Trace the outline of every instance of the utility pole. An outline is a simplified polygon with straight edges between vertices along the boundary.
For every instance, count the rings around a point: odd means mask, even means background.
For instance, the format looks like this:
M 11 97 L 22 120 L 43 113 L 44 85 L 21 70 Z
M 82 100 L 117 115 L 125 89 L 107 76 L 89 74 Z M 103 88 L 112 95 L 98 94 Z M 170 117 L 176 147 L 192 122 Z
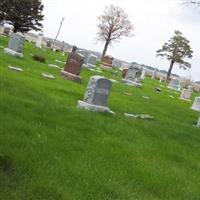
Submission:
M 64 17 L 62 17 L 58 31 L 56 36 L 53 42 L 53 48 L 54 48 L 56 40 L 57 40 L 59 34 L 63 24 L 64 20 L 65 20 Z

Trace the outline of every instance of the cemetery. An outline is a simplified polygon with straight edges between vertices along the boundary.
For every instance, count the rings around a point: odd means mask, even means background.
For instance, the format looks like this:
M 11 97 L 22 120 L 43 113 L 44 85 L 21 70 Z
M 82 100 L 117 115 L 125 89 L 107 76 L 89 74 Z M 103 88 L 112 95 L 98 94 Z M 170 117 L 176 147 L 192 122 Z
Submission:
M 113 76 L 110 70 L 101 69 L 102 73 L 91 71 L 87 68 L 82 68 L 79 75 L 83 84 L 78 84 L 70 79 L 63 78 L 60 71 L 64 67 L 67 57 L 63 57 L 60 52 L 54 52 L 50 50 L 44 51 L 33 44 L 25 42 L 23 53 L 23 60 L 5 53 L 4 49 L 0 49 L 1 89 L 1 118 L 4 122 L 1 127 L 0 144 L 0 193 L 3 199 L 22 199 L 23 195 L 37 199 L 41 198 L 48 199 L 66 199 L 70 193 L 73 199 L 104 199 L 106 192 L 109 199 L 114 199 L 118 198 L 129 199 L 130 190 L 137 190 L 136 195 L 142 196 L 146 199 L 154 199 L 158 197 L 158 191 L 161 199 L 168 198 L 172 199 L 176 196 L 181 199 L 187 197 L 197 197 L 200 179 L 198 168 L 200 132 L 199 128 L 199 93 L 192 92 L 190 101 L 184 101 L 180 99 L 180 93 L 167 88 L 167 84 L 147 77 L 140 81 L 146 86 L 141 88 L 129 86 L 123 83 L 121 73 L 115 79 L 119 83 L 110 83 Z M 31 54 L 41 55 L 47 59 L 45 63 L 38 62 L 32 59 Z M 8 38 L 0 37 L 0 44 L 6 48 L 9 42 Z M 157 93 L 153 90 L 161 85 L 162 91 Z M 17 194 L 8 186 L 15 184 Z M 122 182 L 126 182 L 127 186 L 124 188 Z M 86 196 L 90 191 L 92 198 Z M 40 194 L 39 186 L 44 191 Z M 54 65 L 61 67 L 48 67 Z M 80 62 L 80 56 L 76 57 Z M 168 96 L 174 96 L 174 100 Z M 84 187 L 87 182 L 88 186 Z
M 168 62 L 171 58 L 168 72 L 142 64 L 134 62 L 129 63 L 113 57 L 106 52 L 114 40 L 120 41 L 122 35 L 128 37 L 133 28 L 123 9 L 111 5 L 105 8 L 104 14 L 112 13 L 110 17 L 103 15 L 99 16 L 100 25 L 98 35 L 100 40 L 104 42 L 104 48 L 102 53 L 92 50 L 86 50 L 78 45 L 79 38 L 76 38 L 77 44 L 72 45 L 57 39 L 63 24 L 63 17 L 55 39 L 46 36 L 39 22 L 43 20 L 43 6 L 40 0 L 28 1 L 22 0 L 26 8 L 26 12 L 16 13 L 18 6 L 10 8 L 6 6 L 7 0 L 1 0 L 0 5 L 0 133 L 0 200 L 118 200 L 127 200 L 200 199 L 200 86 L 198 82 L 194 82 L 172 73 L 174 63 L 181 63 L 181 67 L 189 68 L 191 64 L 181 59 L 186 57 L 191 58 L 193 52 L 190 48 L 188 40 L 178 31 L 174 31 L 174 36 L 161 49 L 156 51 L 154 55 L 163 57 L 167 55 Z M 111 23 L 105 23 L 105 19 L 111 20 L 115 13 L 117 17 L 124 17 L 123 20 L 113 18 L 115 23 L 119 23 L 117 27 Z M 2 25 L 6 16 L 7 23 L 13 23 L 13 27 Z M 166 50 L 174 48 L 173 56 L 167 54 Z M 144 57 L 142 50 L 134 47 Z M 31 23 L 35 20 L 37 28 Z M 33 29 L 37 34 L 28 32 Z M 30 1 L 34 6 L 29 6 Z M 179 46 L 182 41 L 184 46 Z M 180 51 L 176 54 L 178 47 Z

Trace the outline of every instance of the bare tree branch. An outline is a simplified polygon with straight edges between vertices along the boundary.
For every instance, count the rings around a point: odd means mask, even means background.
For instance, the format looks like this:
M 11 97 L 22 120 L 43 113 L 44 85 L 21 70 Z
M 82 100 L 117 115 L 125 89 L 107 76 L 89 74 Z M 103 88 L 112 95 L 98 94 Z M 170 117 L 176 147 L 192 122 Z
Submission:
M 105 55 L 108 47 L 113 41 L 118 41 L 123 37 L 121 36 L 130 37 L 131 35 L 131 31 L 134 29 L 132 24 L 129 19 L 129 17 L 122 8 L 116 6 L 110 5 L 111 6 L 106 6 L 106 7 L 102 15 L 98 17 L 99 22 L 98 27 L 97 39 L 101 41 L 105 42 L 105 44 L 104 49 L 102 55 L 102 59 Z

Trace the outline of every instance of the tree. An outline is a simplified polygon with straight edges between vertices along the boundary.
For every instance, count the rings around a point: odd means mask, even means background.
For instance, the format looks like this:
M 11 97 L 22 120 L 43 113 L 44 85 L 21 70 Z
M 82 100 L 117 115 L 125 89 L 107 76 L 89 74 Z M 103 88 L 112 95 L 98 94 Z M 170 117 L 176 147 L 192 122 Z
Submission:
M 165 57 L 170 61 L 170 65 L 167 76 L 167 81 L 169 81 L 174 64 L 178 64 L 180 68 L 186 69 L 191 68 L 191 64 L 183 60 L 186 58 L 192 58 L 192 55 L 193 51 L 192 51 L 189 43 L 191 43 L 184 37 L 183 37 L 181 32 L 176 30 L 175 33 L 175 34 L 168 42 L 163 45 L 162 49 L 158 50 L 157 52 L 157 56 Z
M 200 6 L 200 0 L 183 0 L 183 2 L 187 4 L 191 4 L 195 5 Z
M 32 30 L 38 31 L 42 29 L 42 24 L 39 22 L 43 20 L 44 15 L 42 15 L 43 7 L 41 0 L 0 0 L 0 21 L 10 23 L 8 24 L 13 25 L 14 29 L 13 32 L 18 32 L 18 31 L 23 33 Z
M 124 36 L 128 37 L 131 36 L 131 31 L 133 30 L 133 26 L 130 21 L 129 18 L 129 17 L 122 8 L 116 6 L 110 5 L 111 6 L 106 6 L 104 11 L 102 15 L 98 17 L 99 22 L 98 27 L 98 40 L 105 42 L 104 49 L 103 48 L 102 58 L 105 56 L 109 45 L 114 41 L 118 41 Z

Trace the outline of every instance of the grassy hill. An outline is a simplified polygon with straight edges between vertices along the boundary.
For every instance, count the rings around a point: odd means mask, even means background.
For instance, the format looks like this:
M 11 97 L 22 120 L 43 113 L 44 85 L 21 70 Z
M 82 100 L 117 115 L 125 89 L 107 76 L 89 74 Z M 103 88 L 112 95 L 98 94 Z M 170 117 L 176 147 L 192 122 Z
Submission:
M 63 79 L 60 75 L 60 70 L 48 67 L 48 64 L 55 64 L 55 59 L 66 60 L 60 53 L 47 50 L 36 49 L 32 44 L 26 42 L 24 52 L 24 59 L 18 59 L 3 53 L 3 48 L 0 49 L 0 150 L 0 199 L 5 200 L 122 200 L 194 199 L 200 199 L 200 130 L 192 125 L 196 123 L 198 113 L 190 109 L 192 102 L 186 102 L 179 99 L 180 94 L 166 88 L 164 83 L 162 94 L 155 94 L 154 88 L 161 85 L 157 80 L 144 79 L 144 87 L 140 89 L 124 85 L 120 82 L 114 83 L 109 101 L 109 106 L 117 115 L 87 112 L 76 108 L 77 101 L 82 99 L 90 76 L 96 74 L 88 70 L 82 70 L 83 84 L 80 85 Z M 149 121 L 126 118 L 124 112 L 153 115 L 156 119 Z M 48 63 L 44 64 L 32 60 L 31 54 L 40 54 L 46 57 Z M 57 78 L 54 80 L 46 80 L 40 74 L 44 72 L 52 74 Z M 24 72 L 16 72 L 8 69 L 8 65 L 24 68 Z M 0 45 L 6 47 L 9 40 L 0 36 Z M 112 73 L 104 71 L 103 75 L 112 79 Z M 132 93 L 132 96 L 128 96 L 123 93 Z M 151 99 L 144 99 L 143 96 L 149 96 Z M 114 79 L 120 81 L 120 75 Z M 198 95 L 194 93 L 193 98 Z

